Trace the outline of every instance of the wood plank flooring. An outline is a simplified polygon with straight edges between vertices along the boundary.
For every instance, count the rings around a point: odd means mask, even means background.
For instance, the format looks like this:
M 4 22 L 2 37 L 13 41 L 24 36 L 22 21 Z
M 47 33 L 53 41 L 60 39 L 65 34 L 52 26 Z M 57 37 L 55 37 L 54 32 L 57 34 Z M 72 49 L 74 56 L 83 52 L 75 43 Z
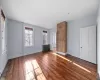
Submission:
M 93 64 L 79 59 L 71 56 L 69 55 L 65 57 L 57 54 L 53 52 L 49 52 L 45 53 L 41 53 L 33 54 L 26 56 L 13 59 L 8 61 L 7 67 L 5 67 L 9 69 L 8 70 L 6 73 L 6 80 L 96 80 L 97 74 L 96 66 L 97 68 L 97 66 Z

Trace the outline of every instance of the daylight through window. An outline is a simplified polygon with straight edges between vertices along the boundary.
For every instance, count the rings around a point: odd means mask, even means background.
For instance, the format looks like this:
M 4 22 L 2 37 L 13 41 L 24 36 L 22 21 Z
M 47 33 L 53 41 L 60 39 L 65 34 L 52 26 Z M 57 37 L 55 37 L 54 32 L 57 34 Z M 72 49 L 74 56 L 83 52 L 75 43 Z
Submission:
M 33 44 L 33 28 L 31 28 L 25 27 L 25 46 L 32 46 Z

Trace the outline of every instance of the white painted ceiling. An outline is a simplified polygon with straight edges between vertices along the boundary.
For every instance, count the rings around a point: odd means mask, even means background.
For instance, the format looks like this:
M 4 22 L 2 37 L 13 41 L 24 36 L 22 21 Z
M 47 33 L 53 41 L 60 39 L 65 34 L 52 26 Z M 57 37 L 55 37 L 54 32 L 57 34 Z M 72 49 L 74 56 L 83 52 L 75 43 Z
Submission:
M 96 14 L 98 6 L 99 0 L 0 0 L 0 3 L 4 11 L 6 16 L 11 19 L 16 20 L 27 23 L 40 26 L 42 27 L 49 28 L 55 27 L 58 22 L 64 21 L 68 21 L 77 19 L 85 16 L 90 15 Z

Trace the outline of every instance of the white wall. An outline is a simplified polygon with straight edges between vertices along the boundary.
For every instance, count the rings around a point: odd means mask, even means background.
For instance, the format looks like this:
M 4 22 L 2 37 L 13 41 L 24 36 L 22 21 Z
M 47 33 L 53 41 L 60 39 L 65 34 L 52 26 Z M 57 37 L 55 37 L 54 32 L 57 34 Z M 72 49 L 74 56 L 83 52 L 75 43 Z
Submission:
M 42 51 L 43 39 L 43 38 L 42 34 L 43 30 L 47 30 L 48 32 L 48 44 L 49 42 L 49 30 L 38 26 L 28 24 L 20 22 L 14 20 L 8 19 L 7 28 L 8 26 L 8 58 L 10 58 L 8 59 L 17 57 L 30 54 Z M 33 27 L 34 31 L 34 38 L 33 42 L 34 46 L 30 47 L 24 47 L 24 26 L 26 26 Z
M 97 19 L 97 14 L 88 16 L 85 17 L 77 20 L 69 21 L 68 23 L 67 36 L 67 52 L 71 55 L 78 57 L 80 57 L 80 28 L 82 27 L 86 27 L 94 25 L 96 25 L 97 21 L 96 23 Z M 50 30 L 50 34 L 53 32 L 56 32 L 56 28 L 57 27 L 53 28 Z M 50 35 L 50 41 L 51 47 L 52 49 L 52 35 Z

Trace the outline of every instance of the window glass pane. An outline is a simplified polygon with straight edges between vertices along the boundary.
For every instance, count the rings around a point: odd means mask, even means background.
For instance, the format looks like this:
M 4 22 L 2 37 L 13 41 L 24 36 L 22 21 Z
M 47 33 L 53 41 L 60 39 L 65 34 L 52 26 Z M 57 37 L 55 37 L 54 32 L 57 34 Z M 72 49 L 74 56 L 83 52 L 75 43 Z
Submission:
M 48 38 L 47 33 L 43 32 L 43 42 L 44 46 L 46 44 L 48 44 L 47 39 Z
M 29 33 L 30 32 L 26 29 L 25 28 L 25 33 Z
M 33 44 L 33 30 L 27 29 L 25 29 L 25 46 L 32 46 Z
M 30 44 L 31 46 L 33 42 L 32 41 L 32 35 L 30 35 Z
M 30 29 L 29 34 L 33 34 L 33 31 L 31 30 Z
M 29 41 L 28 34 L 26 34 L 25 37 L 25 46 L 29 46 Z

